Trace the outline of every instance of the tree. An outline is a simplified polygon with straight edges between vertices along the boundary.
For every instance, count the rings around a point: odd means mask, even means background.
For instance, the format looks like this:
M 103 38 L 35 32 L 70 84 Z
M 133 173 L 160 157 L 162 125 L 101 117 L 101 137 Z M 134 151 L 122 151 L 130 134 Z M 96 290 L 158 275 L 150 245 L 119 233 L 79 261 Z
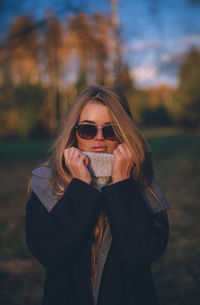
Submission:
M 15 104 L 17 108 L 17 124 L 16 128 L 18 136 L 23 139 L 35 136 L 42 137 L 43 133 L 44 133 L 44 129 L 40 120 L 40 110 L 44 100 L 44 90 L 39 84 L 21 83 L 14 87 L 14 96 Z
M 14 84 L 18 84 L 22 81 L 28 81 L 32 83 L 37 83 L 39 80 L 39 43 L 36 31 L 35 30 L 34 21 L 31 17 L 25 16 L 18 16 L 13 22 L 9 28 L 7 48 L 7 60 L 9 61 L 10 69 L 10 75 L 11 79 Z
M 110 39 L 111 39 L 109 31 L 109 21 L 108 16 L 99 13 L 88 15 L 81 13 L 76 15 L 68 17 L 68 21 L 67 44 L 69 49 L 71 50 L 72 58 L 74 57 L 76 61 L 79 61 L 79 70 L 78 68 L 79 76 L 81 71 L 81 78 L 84 78 L 86 84 L 91 83 L 99 83 L 103 84 L 107 82 L 107 76 L 108 72 L 107 68 L 108 58 L 110 54 L 109 45 Z M 74 56 L 76 54 L 77 57 Z
M 200 126 L 200 50 L 195 49 L 191 49 L 186 55 L 182 64 L 179 71 L 179 84 L 177 89 L 174 95 L 174 101 L 172 111 L 174 117 L 176 121 L 189 127 L 195 127 Z
M 57 20 L 53 14 L 49 12 L 49 16 L 48 20 L 47 27 L 44 38 L 44 47 L 46 63 L 46 73 L 48 80 L 48 88 L 46 98 L 46 118 L 44 118 L 47 126 L 46 126 L 49 130 L 50 134 L 54 135 L 60 118 L 60 100 L 61 96 L 60 89 L 62 81 L 63 65 L 65 54 L 65 50 L 63 40 L 63 27 L 61 23 Z

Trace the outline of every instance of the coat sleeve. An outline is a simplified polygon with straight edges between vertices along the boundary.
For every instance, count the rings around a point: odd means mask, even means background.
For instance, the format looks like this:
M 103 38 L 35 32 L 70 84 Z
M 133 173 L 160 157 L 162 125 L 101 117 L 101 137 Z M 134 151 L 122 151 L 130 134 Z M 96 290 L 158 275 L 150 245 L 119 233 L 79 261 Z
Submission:
M 124 263 L 125 263 L 130 267 L 137 268 L 142 265 L 150 264 L 160 256 L 161 256 L 165 249 L 168 241 L 169 228 L 167 215 L 165 211 L 153 214 L 149 210 L 135 182 L 131 179 L 127 179 L 111 185 L 107 186 L 102 189 L 105 197 L 105 208 L 107 212 L 110 224 L 113 242 L 117 243 L 120 252 Z
M 100 192 L 91 186 L 78 179 L 73 179 L 62 198 L 57 203 L 52 210 L 48 212 L 33 191 L 26 207 L 26 239 L 28 247 L 37 260 L 46 267 L 51 266 L 57 266 L 65 261 L 70 261 L 75 259 L 85 242 L 91 238 L 92 238 L 93 228 L 98 217 L 100 206 L 100 202 L 99 198 Z

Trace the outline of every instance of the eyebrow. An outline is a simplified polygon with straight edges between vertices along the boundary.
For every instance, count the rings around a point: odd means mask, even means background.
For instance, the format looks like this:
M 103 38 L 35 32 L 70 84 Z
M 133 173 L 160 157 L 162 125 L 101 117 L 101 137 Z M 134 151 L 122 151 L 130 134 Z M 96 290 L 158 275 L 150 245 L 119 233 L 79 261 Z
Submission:
M 86 123 L 95 125 L 99 125 L 95 123 L 97 122 L 95 122 L 90 120 L 84 120 L 82 121 L 78 124 L 82 123 Z M 113 123 L 111 122 L 107 122 L 103 124 L 101 125 L 108 125 Z

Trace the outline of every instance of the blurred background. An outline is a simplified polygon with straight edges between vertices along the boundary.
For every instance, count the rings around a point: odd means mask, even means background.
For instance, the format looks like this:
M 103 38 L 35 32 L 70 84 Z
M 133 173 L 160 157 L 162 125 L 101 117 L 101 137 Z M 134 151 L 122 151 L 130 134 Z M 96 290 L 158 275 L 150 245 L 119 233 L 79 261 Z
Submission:
M 169 244 L 166 252 L 162 258 L 152 266 L 161 305 L 197 305 L 200 301 L 200 233 L 199 226 L 200 218 L 199 163 L 200 147 L 200 0 L 98 0 L 42 0 L 0 0 L 0 169 L 1 173 L 0 188 L 0 305 L 40 305 L 41 301 L 44 270 L 31 255 L 25 245 L 24 228 L 25 205 L 28 197 L 26 190 L 32 169 L 48 157 L 48 150 L 55 137 L 64 113 L 80 91 L 90 84 L 103 84 L 122 90 L 128 99 L 135 120 L 147 139 L 153 154 L 156 175 L 164 189 L 170 205 L 169 218 L 171 229 Z

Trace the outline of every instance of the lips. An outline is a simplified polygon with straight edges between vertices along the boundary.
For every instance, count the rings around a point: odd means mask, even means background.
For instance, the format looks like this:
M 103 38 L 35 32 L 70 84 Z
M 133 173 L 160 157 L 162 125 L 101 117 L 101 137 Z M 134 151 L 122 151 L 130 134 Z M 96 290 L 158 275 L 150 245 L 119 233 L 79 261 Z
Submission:
M 94 146 L 96 147 L 92 147 L 92 151 L 97 152 L 106 152 L 107 148 L 106 146 Z

